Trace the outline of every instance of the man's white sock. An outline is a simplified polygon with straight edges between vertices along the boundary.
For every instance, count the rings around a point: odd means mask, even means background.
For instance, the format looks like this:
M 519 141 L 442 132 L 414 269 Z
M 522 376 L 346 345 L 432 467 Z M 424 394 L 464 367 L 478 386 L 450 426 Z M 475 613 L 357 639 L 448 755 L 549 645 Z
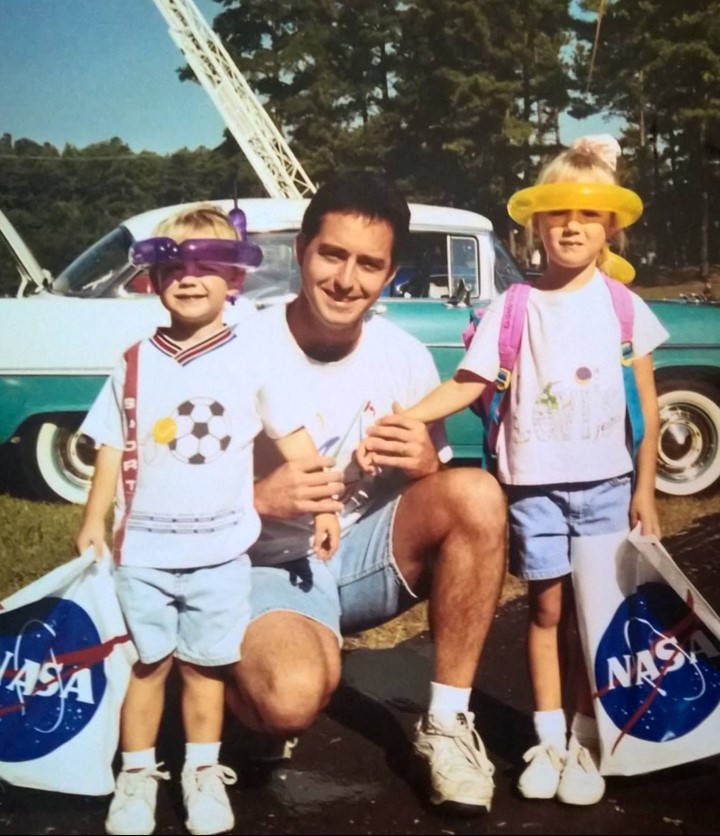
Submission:
M 444 724 L 454 724 L 458 712 L 468 712 L 472 688 L 461 688 L 431 681 L 430 686 L 430 697 L 428 709 L 428 713 Z

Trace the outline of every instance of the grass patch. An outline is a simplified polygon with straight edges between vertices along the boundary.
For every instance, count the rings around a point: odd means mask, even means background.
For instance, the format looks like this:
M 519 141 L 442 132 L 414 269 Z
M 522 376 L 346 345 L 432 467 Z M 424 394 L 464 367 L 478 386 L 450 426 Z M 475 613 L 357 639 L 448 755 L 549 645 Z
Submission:
M 44 503 L 0 495 L 0 529 L 3 534 L 0 543 L 0 600 L 6 597 L 52 569 L 76 556 L 73 544 L 73 538 L 79 526 L 82 507 L 76 506 Z
M 37 502 L 0 494 L 0 529 L 4 533 L 0 542 L 0 600 L 75 556 L 73 540 L 79 526 L 82 512 L 81 506 Z M 691 497 L 658 496 L 658 504 L 664 535 L 669 536 L 689 527 L 701 516 L 720 512 L 720 489 L 716 489 Z M 425 603 L 420 603 L 408 612 L 382 626 L 347 639 L 345 648 L 370 647 L 390 647 L 427 629 L 427 608 Z M 501 595 L 501 604 L 526 593 L 525 583 L 507 576 Z

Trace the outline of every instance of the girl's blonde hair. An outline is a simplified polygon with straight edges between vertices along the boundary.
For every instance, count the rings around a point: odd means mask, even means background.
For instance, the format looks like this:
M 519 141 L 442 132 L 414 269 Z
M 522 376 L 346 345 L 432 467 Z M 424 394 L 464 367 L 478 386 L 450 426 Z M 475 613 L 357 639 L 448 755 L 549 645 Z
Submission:
M 537 185 L 561 182 L 602 183 L 614 185 L 620 185 L 616 170 L 618 158 L 621 152 L 620 146 L 614 138 L 608 135 L 580 137 L 571 146 L 560 153 L 542 168 L 537 179 Z M 618 230 L 613 237 L 615 247 L 622 253 L 626 250 L 627 239 L 623 230 Z M 605 258 L 602 253 L 598 261 L 600 267 Z
M 155 228 L 153 234 L 157 236 L 164 236 L 172 238 L 179 243 L 191 238 L 208 237 L 207 232 L 212 229 L 213 235 L 209 237 L 231 240 L 239 240 L 239 236 L 228 215 L 220 208 L 210 203 L 201 203 L 182 210 L 161 221 Z

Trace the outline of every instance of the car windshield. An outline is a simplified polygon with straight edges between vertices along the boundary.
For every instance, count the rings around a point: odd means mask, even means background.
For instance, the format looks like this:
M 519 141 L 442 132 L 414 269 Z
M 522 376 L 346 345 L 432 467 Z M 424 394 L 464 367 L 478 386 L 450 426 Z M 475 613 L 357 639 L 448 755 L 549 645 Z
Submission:
M 53 283 L 52 291 L 61 295 L 81 297 L 127 297 L 152 292 L 146 271 L 133 267 L 128 260 L 128 251 L 134 240 L 129 231 L 123 226 L 119 226 L 85 251 L 60 273 Z M 296 292 L 299 286 L 299 274 L 293 251 L 295 232 L 287 232 L 250 234 L 249 238 L 263 249 L 263 263 L 258 269 L 249 273 L 244 286 L 244 295 L 253 300 Z
M 494 237 L 495 264 L 494 269 L 495 290 L 499 293 L 504 292 L 511 284 L 526 281 L 521 269 L 513 258 L 507 251 L 498 239 Z
M 69 296 L 92 297 L 108 295 L 107 291 L 122 277 L 123 272 L 127 274 L 132 271 L 128 261 L 128 251 L 134 239 L 124 226 L 119 226 L 87 249 L 56 277 L 52 285 L 52 292 Z

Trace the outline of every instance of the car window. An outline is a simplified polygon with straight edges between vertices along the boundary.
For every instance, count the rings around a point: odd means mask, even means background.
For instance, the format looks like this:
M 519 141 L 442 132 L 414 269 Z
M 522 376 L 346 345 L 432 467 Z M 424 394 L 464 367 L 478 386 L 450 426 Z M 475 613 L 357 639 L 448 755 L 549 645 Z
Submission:
M 469 293 L 473 296 L 478 296 L 479 280 L 478 240 L 472 236 L 449 236 L 444 233 L 412 232 L 406 250 L 401 254 L 399 269 L 391 284 L 382 295 L 404 299 L 428 298 L 433 299 L 449 299 L 459 293 Z
M 108 291 L 135 272 L 128 263 L 128 251 L 134 239 L 125 227 L 119 226 L 99 240 L 86 250 L 58 275 L 52 286 L 52 291 L 66 296 L 94 297 L 117 294 Z
M 299 268 L 294 255 L 294 244 L 296 232 L 286 232 L 256 233 L 249 235 L 249 239 L 260 246 L 263 252 L 263 260 L 259 268 L 248 273 L 243 289 L 243 295 L 254 301 L 262 300 L 268 297 L 283 296 L 289 293 L 298 293 L 300 286 L 300 277 Z
M 10 246 L 4 237 L 0 236 L 0 296 L 16 296 L 24 274 L 22 267 Z
M 451 236 L 449 240 L 450 266 L 450 295 L 454 298 L 477 297 L 479 293 L 479 267 L 477 238 L 470 236 Z
M 52 287 L 53 292 L 68 296 L 87 297 L 126 297 L 153 293 L 146 270 L 134 268 L 128 261 L 128 251 L 134 240 L 125 226 L 120 226 L 94 244 L 73 261 L 55 280 Z M 288 231 L 277 233 L 259 233 L 248 235 L 252 241 L 259 244 L 263 251 L 263 262 L 258 269 L 249 273 L 244 288 L 245 295 L 252 299 L 257 299 L 297 292 L 299 285 L 299 270 L 295 261 L 293 247 L 296 233 Z
M 504 292 L 511 284 L 526 281 L 523 273 L 519 266 L 497 238 L 494 238 L 494 252 L 495 258 L 494 273 L 495 289 L 498 294 Z

